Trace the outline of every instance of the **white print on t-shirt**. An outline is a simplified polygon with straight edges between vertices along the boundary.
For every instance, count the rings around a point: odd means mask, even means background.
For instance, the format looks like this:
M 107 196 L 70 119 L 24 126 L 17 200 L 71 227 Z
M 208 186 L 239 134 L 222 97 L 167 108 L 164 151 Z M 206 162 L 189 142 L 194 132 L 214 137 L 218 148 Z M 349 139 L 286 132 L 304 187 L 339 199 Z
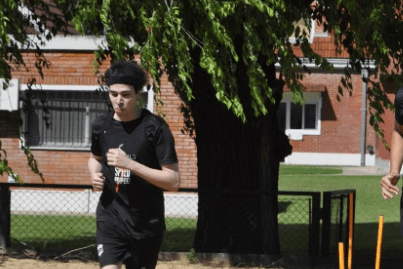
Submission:
M 115 174 L 114 179 L 115 183 L 119 182 L 120 185 L 130 184 L 130 178 L 131 172 L 129 169 L 125 169 L 117 167 L 115 167 Z M 136 160 L 136 154 L 126 154 L 130 159 L 135 160 Z M 123 151 L 121 148 L 123 145 L 122 143 L 119 147 L 119 149 Z
M 99 258 L 100 256 L 101 258 L 101 256 L 103 253 L 103 244 L 98 244 L 97 249 Z

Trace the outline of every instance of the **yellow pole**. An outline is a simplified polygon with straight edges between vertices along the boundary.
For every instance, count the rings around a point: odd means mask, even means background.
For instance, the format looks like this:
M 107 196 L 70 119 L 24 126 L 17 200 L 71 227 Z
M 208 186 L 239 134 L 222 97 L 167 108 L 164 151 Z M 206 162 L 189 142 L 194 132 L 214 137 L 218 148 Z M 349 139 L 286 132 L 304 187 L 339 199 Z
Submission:
M 352 256 L 353 238 L 353 209 L 354 203 L 353 202 L 354 195 L 355 194 L 351 193 L 349 195 L 349 233 L 348 252 L 348 269 L 352 269 Z
M 378 234 L 377 243 L 376 256 L 376 260 L 375 269 L 379 269 L 380 267 L 381 249 L 382 244 L 383 228 L 384 216 L 380 216 L 379 219 Z
M 341 242 L 340 241 L 338 245 L 339 255 L 339 269 L 345 269 L 344 252 L 344 244 Z

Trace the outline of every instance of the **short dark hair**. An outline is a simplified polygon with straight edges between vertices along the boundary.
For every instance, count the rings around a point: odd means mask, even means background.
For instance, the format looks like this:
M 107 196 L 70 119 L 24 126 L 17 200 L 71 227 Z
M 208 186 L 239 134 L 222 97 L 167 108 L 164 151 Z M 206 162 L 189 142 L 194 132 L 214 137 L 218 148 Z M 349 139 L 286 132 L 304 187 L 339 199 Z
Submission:
M 106 72 L 105 75 L 106 82 L 108 86 L 115 84 L 122 84 L 133 85 L 135 92 L 141 91 L 141 90 L 146 84 L 148 80 L 145 72 L 135 61 L 130 61 L 120 60 L 112 65 Z

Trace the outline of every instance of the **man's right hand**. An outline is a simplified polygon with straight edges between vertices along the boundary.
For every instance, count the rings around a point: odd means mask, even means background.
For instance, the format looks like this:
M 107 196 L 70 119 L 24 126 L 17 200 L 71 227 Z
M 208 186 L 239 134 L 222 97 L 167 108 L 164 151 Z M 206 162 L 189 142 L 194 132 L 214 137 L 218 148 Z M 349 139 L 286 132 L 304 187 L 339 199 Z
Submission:
M 400 174 L 398 173 L 389 173 L 383 177 L 380 182 L 380 184 L 382 188 L 382 196 L 386 201 L 388 198 L 392 198 L 391 199 L 399 194 L 399 189 L 396 185 L 400 177 Z
M 105 178 L 102 173 L 99 172 L 92 175 L 92 183 L 93 189 L 95 192 L 102 191 L 104 186 Z

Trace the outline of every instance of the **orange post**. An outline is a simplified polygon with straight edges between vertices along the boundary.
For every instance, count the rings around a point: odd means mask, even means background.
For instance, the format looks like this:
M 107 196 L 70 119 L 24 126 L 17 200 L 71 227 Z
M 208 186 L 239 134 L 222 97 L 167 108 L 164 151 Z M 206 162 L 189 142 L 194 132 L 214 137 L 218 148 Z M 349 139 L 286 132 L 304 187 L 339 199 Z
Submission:
M 345 268 L 344 253 L 344 244 L 341 242 L 340 241 L 338 245 L 339 257 L 339 269 L 343 269 Z
M 349 195 L 349 232 L 348 251 L 348 263 L 347 267 L 348 269 L 352 269 L 352 257 L 353 239 L 353 219 L 354 203 L 353 198 L 354 200 L 354 195 L 355 194 L 351 193 Z
M 375 269 L 379 269 L 380 267 L 381 249 L 382 244 L 383 228 L 384 216 L 380 216 L 379 219 L 378 233 L 377 244 L 376 254 Z

